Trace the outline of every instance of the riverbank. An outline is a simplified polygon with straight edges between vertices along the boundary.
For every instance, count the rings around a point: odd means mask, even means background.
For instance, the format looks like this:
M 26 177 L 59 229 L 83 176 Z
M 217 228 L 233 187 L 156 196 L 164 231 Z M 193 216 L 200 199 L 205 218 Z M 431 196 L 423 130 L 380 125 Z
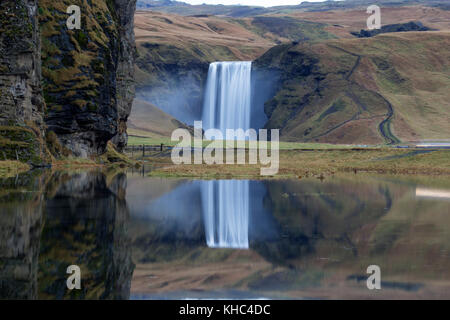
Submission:
M 178 177 L 211 179 L 226 178 L 252 179 L 271 178 L 293 178 L 314 177 L 321 178 L 342 172 L 363 172 L 384 174 L 431 175 L 439 175 L 450 176 L 450 150 L 424 150 L 410 149 L 406 150 L 389 148 L 374 149 L 312 150 L 280 150 L 278 174 L 269 177 L 260 175 L 261 164 L 253 165 L 202 165 L 188 164 L 174 165 L 171 160 L 169 152 L 152 152 L 144 161 L 148 164 L 155 166 L 149 174 L 151 176 L 166 177 Z
M 80 169 L 102 167 L 110 168 L 119 167 L 123 168 L 128 167 L 140 167 L 142 162 L 130 158 L 124 154 L 119 152 L 109 142 L 105 153 L 92 159 L 73 157 L 64 157 L 57 159 L 53 157 L 49 167 L 56 170 L 73 169 Z M 0 178 L 7 178 L 29 171 L 32 167 L 26 163 L 18 161 L 8 160 L 4 161 L 0 161 Z

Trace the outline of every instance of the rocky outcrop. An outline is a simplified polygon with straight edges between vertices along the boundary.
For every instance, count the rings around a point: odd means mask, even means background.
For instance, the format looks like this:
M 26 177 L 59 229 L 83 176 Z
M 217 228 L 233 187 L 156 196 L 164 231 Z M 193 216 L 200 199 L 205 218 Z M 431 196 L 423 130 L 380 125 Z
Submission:
M 104 153 L 108 140 L 113 140 L 120 149 L 127 143 L 126 123 L 134 95 L 133 72 L 135 49 L 134 45 L 133 18 L 136 0 L 107 0 L 78 3 L 81 10 L 81 29 L 67 30 L 66 21 L 69 16 L 66 12 L 67 8 L 74 3 L 68 0 L 58 1 L 40 0 L 39 17 L 42 30 L 42 41 L 43 45 L 42 64 L 44 83 L 44 95 L 48 108 L 45 120 L 49 131 L 55 132 L 62 144 L 73 152 L 74 156 L 87 157 Z
M 126 125 L 134 97 L 134 64 L 136 53 L 133 28 L 136 0 L 63 1 L 41 0 L 5 0 L 0 3 L 0 143 L 1 148 L 0 159 L 16 159 L 40 166 L 50 161 L 44 145 L 44 135 L 54 133 L 64 148 L 76 156 L 85 157 L 95 156 L 104 153 L 108 141 L 113 140 L 120 151 L 127 144 Z M 81 12 L 81 29 L 69 30 L 66 23 L 70 15 L 66 13 L 70 5 L 79 5 Z
M 134 14 L 136 7 L 136 0 L 115 0 L 117 17 L 120 25 L 119 32 L 119 58 L 117 72 L 117 86 L 118 100 L 117 104 L 118 114 L 118 133 L 114 136 L 113 141 L 119 151 L 122 151 L 126 145 L 128 140 L 127 131 L 127 120 L 130 113 L 135 95 L 134 74 L 134 65 L 137 54 L 135 45 L 134 26 Z
M 21 0 L 23 1 L 7 0 L 0 3 L 0 15 L 1 19 L 0 30 L 0 105 L 1 109 L 0 122 L 3 126 L 11 121 L 15 121 L 23 124 L 27 121 L 34 121 L 42 128 L 42 117 L 43 105 L 41 97 L 40 76 L 40 41 L 36 17 L 37 5 L 37 0 L 31 1 Z
M 351 32 L 351 34 L 357 37 L 361 38 L 368 37 L 372 37 L 378 34 L 396 32 L 422 31 L 428 31 L 433 30 L 425 26 L 419 21 L 412 21 L 407 23 L 399 24 L 384 25 L 380 29 L 366 30 L 361 29 L 360 32 Z
M 44 160 L 42 137 L 44 127 L 43 116 L 45 105 L 43 101 L 41 89 L 41 77 L 40 58 L 41 60 L 39 29 L 36 15 L 37 11 L 37 0 L 5 0 L 0 3 L 0 145 L 1 149 L 0 160 L 17 159 L 37 165 L 43 164 Z

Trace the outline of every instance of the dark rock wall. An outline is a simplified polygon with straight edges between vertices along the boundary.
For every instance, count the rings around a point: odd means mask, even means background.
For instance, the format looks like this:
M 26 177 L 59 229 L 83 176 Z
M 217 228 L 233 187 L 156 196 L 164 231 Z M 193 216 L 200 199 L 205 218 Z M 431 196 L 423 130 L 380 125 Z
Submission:
M 71 0 L 58 1 L 40 0 L 39 17 L 42 30 L 42 41 L 43 45 L 42 64 L 44 83 L 44 95 L 49 109 L 45 119 L 49 131 L 55 132 L 62 143 L 77 156 L 86 157 L 103 153 L 109 140 L 113 138 L 115 143 L 121 148 L 127 144 L 126 121 L 130 112 L 134 93 L 134 72 L 133 67 L 135 54 L 133 25 L 136 0 L 99 0 L 86 2 Z M 66 11 L 70 5 L 78 5 L 81 10 L 81 30 L 67 30 L 66 21 L 69 16 Z
M 36 164 L 42 164 L 43 152 L 42 136 L 44 127 L 43 116 L 45 105 L 42 97 L 41 82 L 41 66 L 40 62 L 41 56 L 39 30 L 36 14 L 38 9 L 36 0 L 2 0 L 0 4 L 0 151 L 0 160 L 11 159 L 16 159 Z
M 127 120 L 130 113 L 135 94 L 134 75 L 134 65 L 137 54 L 135 45 L 134 26 L 134 14 L 136 7 L 136 0 L 115 0 L 120 27 L 119 29 L 120 47 L 117 74 L 118 106 L 118 130 L 117 135 L 113 137 L 113 142 L 121 152 L 126 145 L 128 138 L 126 130 L 127 128 Z
M 113 140 L 120 151 L 127 143 L 126 123 L 134 97 L 134 65 L 136 53 L 134 41 L 134 14 L 137 0 L 63 0 L 59 1 L 45 0 L 2 0 L 0 7 L 0 125 L 0 159 L 16 159 L 39 165 L 49 161 L 44 146 L 44 132 L 54 132 L 63 146 L 70 150 L 75 156 L 88 157 L 104 153 L 108 140 Z M 81 10 L 81 30 L 69 30 L 65 23 L 70 15 L 66 13 L 69 5 L 78 5 Z
M 27 121 L 35 121 L 41 128 L 42 122 L 43 103 L 41 98 L 40 75 L 40 45 L 39 30 L 36 17 L 37 7 L 37 0 L 3 0 L 0 4 L 0 104 L 0 125 L 6 125 L 12 122 L 24 124 Z

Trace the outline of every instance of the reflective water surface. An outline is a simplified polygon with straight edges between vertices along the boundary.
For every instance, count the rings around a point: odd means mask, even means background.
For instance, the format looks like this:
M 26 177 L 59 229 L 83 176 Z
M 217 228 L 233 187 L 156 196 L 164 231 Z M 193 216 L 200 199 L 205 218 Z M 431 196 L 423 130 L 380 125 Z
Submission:
M 68 172 L 35 171 L 12 178 L 0 180 L 0 299 L 65 299 L 69 298 L 90 299 L 271 298 L 317 299 L 362 298 L 388 299 L 411 298 L 450 298 L 450 182 L 448 178 L 437 177 L 344 175 L 324 179 L 268 180 L 185 180 L 147 177 L 140 172 L 129 172 L 92 170 Z M 368 290 L 366 268 L 377 264 L 381 270 L 381 290 Z M 78 265 L 81 269 L 81 290 L 67 290 L 68 265 Z

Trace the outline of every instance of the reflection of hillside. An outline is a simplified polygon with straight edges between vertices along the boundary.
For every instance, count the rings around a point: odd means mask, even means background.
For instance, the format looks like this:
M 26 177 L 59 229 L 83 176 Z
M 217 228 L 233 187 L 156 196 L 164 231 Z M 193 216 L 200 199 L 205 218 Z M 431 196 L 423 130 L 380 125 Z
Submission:
M 285 236 L 284 244 L 263 243 L 264 247 L 255 249 L 262 255 L 273 261 L 287 264 L 290 268 L 273 273 L 269 272 L 248 279 L 248 286 L 254 290 L 276 290 L 281 287 L 298 295 L 312 294 L 318 297 L 327 297 L 332 298 L 373 296 L 365 289 L 365 269 L 371 264 L 380 265 L 383 276 L 383 298 L 415 297 L 426 296 L 435 298 L 447 296 L 445 292 L 450 288 L 450 281 L 447 270 L 450 262 L 447 255 L 449 249 L 450 204 L 445 201 L 415 200 L 415 186 L 407 183 L 401 179 L 393 179 L 389 182 L 365 177 L 324 183 L 316 182 L 294 182 L 289 188 L 284 185 L 271 184 L 268 188 L 272 197 L 268 202 L 278 208 L 277 220 L 281 222 Z M 304 245 L 298 248 L 292 248 L 293 240 L 303 237 Z M 441 286 L 435 285 L 435 279 L 441 279 Z M 285 196 L 276 198 L 277 193 Z
M 264 210 L 271 213 L 271 228 L 277 235 L 265 238 L 252 238 L 249 250 L 212 249 L 205 246 L 204 234 L 201 227 L 189 238 L 175 226 L 176 216 L 185 215 L 192 225 L 201 225 L 195 209 L 184 211 L 183 201 L 178 202 L 178 209 L 171 218 L 164 214 L 166 200 L 170 202 L 170 198 L 161 197 L 154 215 L 161 218 L 148 221 L 137 219 L 133 221 L 133 230 L 139 226 L 140 234 L 133 232 L 134 259 L 138 265 L 133 284 L 133 293 L 166 294 L 180 290 L 194 294 L 196 290 L 220 290 L 230 288 L 258 293 L 262 296 L 278 296 L 332 298 L 347 298 L 376 297 L 380 298 L 431 297 L 445 297 L 450 287 L 448 253 L 449 249 L 450 204 L 446 201 L 420 200 L 415 197 L 415 183 L 433 186 L 433 182 L 420 179 L 413 180 L 396 177 L 373 177 L 362 175 L 329 178 L 322 182 L 316 179 L 278 181 L 274 180 L 260 183 L 261 189 L 256 191 L 263 196 Z M 382 271 L 382 285 L 385 290 L 378 294 L 368 291 L 365 284 L 367 265 L 378 264 Z M 192 203 L 196 199 L 188 193 L 189 187 L 180 188 L 180 192 L 185 193 Z M 250 224 L 253 228 L 260 223 L 260 219 L 253 219 Z

